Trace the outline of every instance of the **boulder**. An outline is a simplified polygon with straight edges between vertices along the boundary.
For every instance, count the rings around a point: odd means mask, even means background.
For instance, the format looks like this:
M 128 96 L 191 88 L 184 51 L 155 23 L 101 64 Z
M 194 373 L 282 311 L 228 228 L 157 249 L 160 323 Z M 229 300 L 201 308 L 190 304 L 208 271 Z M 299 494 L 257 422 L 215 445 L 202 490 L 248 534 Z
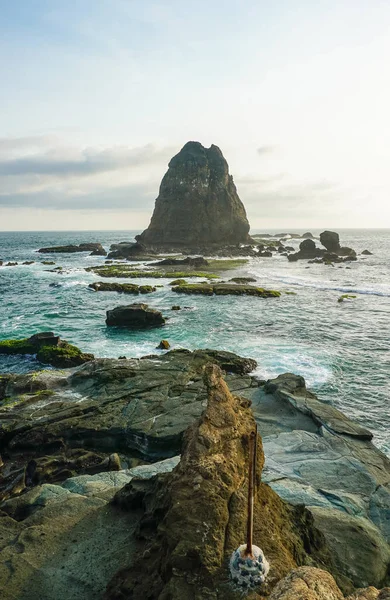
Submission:
M 106 314 L 107 315 L 106 322 L 107 326 L 116 326 L 132 328 L 141 328 L 158 327 L 165 324 L 165 319 L 160 311 L 148 307 L 148 305 L 141 303 L 137 303 L 124 306 L 119 306 L 111 310 L 108 310 Z
M 155 253 L 151 249 L 147 249 L 144 244 L 139 243 L 127 242 L 119 242 L 121 243 L 111 245 L 110 250 L 108 257 L 110 259 L 116 259 L 139 260 L 142 258 L 149 259 L 147 258 L 152 258 Z
M 316 247 L 314 240 L 310 239 L 306 239 L 300 243 L 299 247 L 299 251 L 293 254 L 289 254 L 287 258 L 291 262 L 303 259 L 313 259 L 322 255 L 324 251 Z
M 305 566 L 292 571 L 283 579 L 279 582 L 272 592 L 269 600 L 344 600 L 344 597 L 331 574 L 321 569 Z
M 329 251 L 337 254 L 340 249 L 339 234 L 335 232 L 329 231 L 325 231 L 320 234 L 320 241 L 323 246 Z
M 300 243 L 299 247 L 302 252 L 306 253 L 311 254 L 316 252 L 316 247 L 315 242 L 311 239 L 305 239 L 304 241 Z
M 107 254 L 106 250 L 102 247 L 104 246 L 99 245 L 99 247 L 95 248 L 91 253 L 90 255 L 93 256 L 106 256 Z
M 161 340 L 159 344 L 156 349 L 167 350 L 170 348 L 170 342 L 169 344 L 168 340 Z
M 338 254 L 340 256 L 356 256 L 356 251 L 351 248 L 347 247 L 340 247 Z
M 364 255 L 372 255 L 373 253 L 366 249 L 362 251 L 361 254 Z
M 309 232 L 305 232 L 302 236 L 302 238 L 309 239 L 314 239 L 314 236 Z
M 229 173 L 228 165 L 220 149 L 214 145 L 207 149 L 198 142 L 187 142 L 177 155 L 171 159 L 168 170 L 161 183 L 159 193 L 149 227 L 137 238 L 138 242 L 154 249 L 175 250 L 183 248 L 235 245 L 249 241 L 249 225 L 244 207 L 239 197 L 232 177 Z

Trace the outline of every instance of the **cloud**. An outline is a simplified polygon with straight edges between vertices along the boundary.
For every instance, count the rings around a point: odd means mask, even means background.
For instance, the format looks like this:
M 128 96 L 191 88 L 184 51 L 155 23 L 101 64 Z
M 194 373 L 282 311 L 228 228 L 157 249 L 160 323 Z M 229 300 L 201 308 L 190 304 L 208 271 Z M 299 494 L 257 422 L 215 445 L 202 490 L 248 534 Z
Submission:
M 301 183 L 293 182 L 287 174 L 281 173 L 267 178 L 246 177 L 240 180 L 239 194 L 247 209 L 248 214 L 254 218 L 272 215 L 277 216 L 282 220 L 285 218 L 302 216 L 302 218 L 324 216 L 339 213 L 339 195 L 341 190 L 339 185 L 328 180 L 309 181 Z
M 273 145 L 264 145 L 259 147 L 258 147 L 256 151 L 258 155 L 264 156 L 262 155 L 270 154 L 276 151 L 277 147 Z
M 52 136 L 38 136 L 34 137 L 0 139 L 0 206 L 19 207 L 82 209 L 103 209 L 144 208 L 145 204 L 152 206 L 153 200 L 157 195 L 159 182 L 167 168 L 167 163 L 176 150 L 170 147 L 160 147 L 150 144 L 139 147 L 115 146 L 104 148 L 95 147 L 77 148 L 68 146 Z
M 76 175 L 80 176 L 93 174 L 144 165 L 156 164 L 168 159 L 172 153 L 172 149 L 165 148 L 159 149 L 151 144 L 137 148 L 119 147 L 113 147 L 104 149 L 88 148 L 81 149 L 55 148 L 43 152 L 11 159 L 0 159 L 0 176 L 35 174 L 40 175 L 44 174 L 64 177 Z M 14 145 L 18 146 L 18 142 L 14 140 Z M 20 141 L 20 146 L 24 142 Z

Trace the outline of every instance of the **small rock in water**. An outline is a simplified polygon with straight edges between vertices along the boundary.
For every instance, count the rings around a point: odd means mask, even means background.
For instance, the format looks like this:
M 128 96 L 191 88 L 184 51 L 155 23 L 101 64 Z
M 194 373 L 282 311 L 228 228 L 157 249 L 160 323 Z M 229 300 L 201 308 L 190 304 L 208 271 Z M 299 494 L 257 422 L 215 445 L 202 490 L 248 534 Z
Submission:
M 173 305 L 175 306 L 172 306 L 171 310 L 178 311 L 176 310 L 181 310 L 181 307 L 177 305 Z
M 168 350 L 170 347 L 170 345 L 168 341 L 166 340 L 161 340 L 159 344 L 156 348 L 157 349 Z

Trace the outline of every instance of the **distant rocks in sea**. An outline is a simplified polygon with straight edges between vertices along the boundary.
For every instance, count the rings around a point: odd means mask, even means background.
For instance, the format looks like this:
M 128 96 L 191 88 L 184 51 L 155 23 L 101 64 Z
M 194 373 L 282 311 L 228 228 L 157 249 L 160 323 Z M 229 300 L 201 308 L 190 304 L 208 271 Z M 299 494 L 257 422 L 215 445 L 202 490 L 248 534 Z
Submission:
M 37 252 L 46 254 L 53 253 L 70 253 L 87 252 L 91 252 L 91 255 L 100 255 L 104 256 L 107 254 L 103 246 L 99 243 L 82 243 L 78 245 L 69 245 L 48 247 L 40 248 Z
M 164 250 L 195 249 L 201 247 L 217 247 L 242 244 L 250 242 L 249 225 L 244 207 L 239 197 L 226 161 L 220 149 L 214 145 L 207 149 L 198 142 L 189 141 L 170 162 L 169 168 L 162 181 L 149 227 L 136 238 L 139 243 L 155 250 Z
M 197 284 L 183 284 L 172 287 L 172 291 L 178 293 L 192 295 L 190 294 L 212 296 L 212 295 L 223 296 L 229 295 L 242 296 L 251 296 L 263 298 L 273 298 L 280 297 L 281 293 L 279 291 L 266 289 L 246 284 L 227 284 L 221 283 L 217 284 L 203 283 Z
M 131 284 L 127 283 L 125 284 L 101 282 L 95 282 L 87 286 L 95 291 L 112 291 L 120 293 L 129 294 L 146 294 L 151 293 L 156 291 L 156 287 L 148 285 L 143 285 L 139 286 L 135 284 Z
M 299 251 L 293 254 L 288 254 L 288 260 L 292 262 L 303 259 L 309 260 L 309 262 L 331 264 L 335 263 L 357 261 L 356 252 L 352 248 L 340 246 L 339 237 L 338 233 L 330 231 L 325 231 L 320 234 L 320 238 L 321 244 L 327 249 L 318 248 L 313 239 L 309 238 L 300 243 Z

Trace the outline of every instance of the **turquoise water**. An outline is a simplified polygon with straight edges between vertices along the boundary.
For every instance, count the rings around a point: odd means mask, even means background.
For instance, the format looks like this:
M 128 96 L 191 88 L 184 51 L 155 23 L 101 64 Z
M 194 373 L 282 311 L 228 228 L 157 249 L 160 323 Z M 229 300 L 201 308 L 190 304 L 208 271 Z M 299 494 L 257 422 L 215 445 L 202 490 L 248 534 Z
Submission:
M 25 337 L 39 331 L 51 330 L 86 351 L 102 357 L 137 356 L 158 352 L 155 348 L 161 338 L 168 339 L 173 347 L 226 349 L 258 360 L 257 374 L 264 379 L 288 371 L 303 375 L 311 388 L 325 401 L 333 404 L 374 432 L 375 443 L 390 455 L 390 414 L 389 410 L 390 374 L 389 334 L 390 330 L 390 230 L 340 230 L 341 244 L 353 247 L 359 252 L 366 248 L 375 253 L 349 265 L 350 269 L 309 264 L 305 261 L 290 264 L 285 257 L 252 259 L 239 271 L 229 272 L 225 278 L 246 274 L 256 277 L 260 285 L 284 291 L 294 291 L 297 295 L 283 295 L 279 299 L 179 296 L 171 291 L 166 280 L 154 280 L 154 284 L 165 285 L 155 293 L 141 298 L 150 305 L 160 309 L 169 320 L 163 329 L 136 332 L 107 328 L 105 324 L 106 309 L 139 300 L 137 296 L 123 296 L 112 293 L 96 293 L 88 288 L 88 284 L 101 278 L 85 271 L 85 267 L 104 263 L 104 257 L 89 257 L 88 253 L 69 255 L 44 255 L 35 253 L 39 247 L 93 241 L 101 242 L 107 250 L 111 243 L 132 240 L 137 232 L 36 232 L 0 233 L 0 258 L 4 261 L 39 260 L 31 266 L 0 267 L 0 339 Z M 36 368 L 37 364 L 32 357 L 0 357 L 0 372 L 22 372 Z M 336 299 L 343 293 L 357 294 L 357 299 L 339 304 Z M 64 275 L 48 272 L 55 266 L 64 266 Z M 189 307 L 180 311 L 170 311 L 173 304 Z M 57 263 L 53 267 L 40 264 L 44 260 L 53 260 Z M 138 279 L 136 284 L 151 283 L 148 279 Z M 288 243 L 298 248 L 299 240 Z

